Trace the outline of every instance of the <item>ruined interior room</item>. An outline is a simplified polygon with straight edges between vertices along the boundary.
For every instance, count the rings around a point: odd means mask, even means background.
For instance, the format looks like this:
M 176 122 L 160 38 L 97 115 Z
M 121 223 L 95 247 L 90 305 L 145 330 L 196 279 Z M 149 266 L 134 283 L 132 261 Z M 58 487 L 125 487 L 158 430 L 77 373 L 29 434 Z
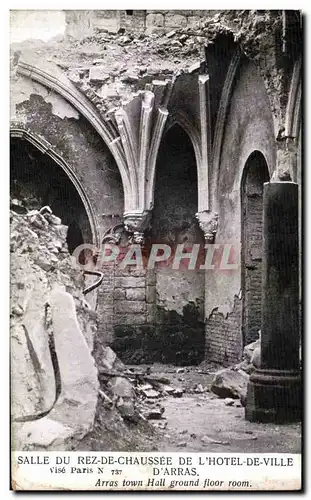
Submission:
M 62 11 L 12 11 L 10 23 L 10 227 L 12 417 L 14 450 L 149 451 L 300 453 L 302 339 L 301 330 L 301 217 L 301 140 L 302 21 L 300 11 L 178 10 L 66 10 Z

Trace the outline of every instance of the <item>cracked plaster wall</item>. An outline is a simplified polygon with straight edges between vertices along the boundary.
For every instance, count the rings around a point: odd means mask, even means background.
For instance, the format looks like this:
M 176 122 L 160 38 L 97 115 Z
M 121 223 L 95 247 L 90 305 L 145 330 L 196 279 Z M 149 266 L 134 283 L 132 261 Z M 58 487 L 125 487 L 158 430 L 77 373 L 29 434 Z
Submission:
M 218 181 L 219 225 L 215 243 L 233 243 L 237 260 L 240 254 L 241 236 L 241 197 L 240 192 L 243 169 L 250 154 L 256 150 L 260 151 L 264 156 L 271 174 L 275 167 L 276 155 L 276 149 L 273 130 L 273 120 L 268 98 L 264 83 L 256 68 L 250 63 L 244 63 L 240 68 L 233 92 L 225 127 Z M 234 362 L 241 356 L 242 349 L 241 316 L 241 271 L 240 267 L 236 270 L 207 270 L 206 275 L 205 296 L 206 340 L 206 353 L 209 358 L 221 362 L 225 361 Z

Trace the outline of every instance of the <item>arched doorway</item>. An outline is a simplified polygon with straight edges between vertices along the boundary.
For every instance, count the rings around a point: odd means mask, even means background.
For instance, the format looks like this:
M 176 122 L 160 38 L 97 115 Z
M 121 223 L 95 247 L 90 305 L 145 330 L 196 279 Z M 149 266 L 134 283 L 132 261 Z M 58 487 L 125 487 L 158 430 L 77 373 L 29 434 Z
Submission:
M 68 225 L 67 241 L 69 253 L 72 253 L 77 246 L 86 243 L 95 243 L 96 237 L 94 233 L 95 221 L 90 219 L 79 192 L 67 174 L 57 161 L 54 161 L 52 157 L 35 146 L 35 140 L 28 140 L 26 134 L 19 136 L 13 132 L 10 143 L 10 186 L 11 196 L 22 201 L 27 210 L 38 209 L 45 205 L 50 206 L 54 214 L 61 218 L 63 224 Z
M 242 324 L 243 345 L 246 345 L 254 341 L 258 338 L 258 333 L 261 327 L 261 295 L 262 273 L 262 223 L 263 201 L 263 183 L 269 181 L 269 173 L 267 164 L 263 154 L 258 151 L 254 151 L 249 157 L 244 168 L 241 185 L 241 223 L 242 231 L 241 244 L 242 297 L 243 295 Z
M 156 168 L 156 172 L 153 215 L 152 222 L 152 243 L 165 244 L 169 246 L 174 256 L 178 244 L 184 244 L 184 252 L 190 252 L 194 244 L 200 244 L 203 251 L 204 245 L 204 238 L 195 216 L 198 209 L 198 191 L 197 166 L 193 145 L 188 135 L 180 125 L 174 124 L 165 134 L 160 145 Z M 159 360 L 179 364 L 194 364 L 203 360 L 205 348 L 204 317 L 204 271 L 200 271 L 198 264 L 195 269 L 188 269 L 189 260 L 183 259 L 178 269 L 172 269 L 172 261 L 167 265 L 157 267 L 155 271 L 156 293 L 156 332 L 153 349 L 159 353 Z

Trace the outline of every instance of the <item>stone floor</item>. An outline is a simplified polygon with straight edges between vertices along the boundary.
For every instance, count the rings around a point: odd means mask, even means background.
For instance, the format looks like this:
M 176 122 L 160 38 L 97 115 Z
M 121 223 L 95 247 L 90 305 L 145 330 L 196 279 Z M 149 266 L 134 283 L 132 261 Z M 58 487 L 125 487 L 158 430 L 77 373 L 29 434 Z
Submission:
M 162 374 L 169 378 L 172 387 L 184 389 L 182 397 L 167 396 L 158 398 L 153 404 L 164 408 L 162 418 L 158 420 L 150 420 L 139 425 L 126 425 L 118 415 L 118 412 L 109 411 L 101 405 L 98 406 L 96 423 L 93 431 L 83 439 L 76 449 L 82 450 L 111 451 L 137 451 L 146 452 L 151 451 L 172 452 L 243 453 L 301 453 L 301 423 L 281 425 L 271 424 L 263 424 L 246 421 L 244 417 L 244 409 L 240 404 L 239 400 L 231 401 L 222 399 L 210 392 L 209 388 L 215 372 L 220 368 L 215 365 L 205 364 L 204 366 L 179 368 L 171 365 L 139 365 L 131 368 L 142 371 L 150 367 L 153 374 Z M 196 392 L 201 385 L 202 392 Z
M 179 451 L 219 453 L 301 453 L 301 423 L 280 425 L 255 423 L 246 421 L 244 417 L 244 410 L 239 401 L 225 401 L 208 390 L 217 367 L 206 363 L 197 367 L 187 367 L 183 369 L 165 365 L 153 366 L 152 371 L 166 373 L 171 379 L 171 385 L 184 388 L 184 394 L 180 399 L 168 396 L 160 400 L 165 409 L 162 420 L 154 423 L 159 429 L 161 437 L 157 444 L 158 450 L 168 452 Z M 194 393 L 200 385 L 206 391 L 202 393 Z M 233 404 L 229 407 L 226 403 Z
M 159 450 L 169 452 L 185 450 L 191 452 L 244 453 L 301 453 L 301 427 L 299 423 L 282 425 L 253 423 L 245 420 L 243 407 L 227 406 L 223 400 L 210 393 L 199 394 L 187 394 L 181 398 L 167 397 L 162 403 L 165 408 L 164 416 L 167 423 L 164 429 L 160 430 L 162 438 L 159 444 Z

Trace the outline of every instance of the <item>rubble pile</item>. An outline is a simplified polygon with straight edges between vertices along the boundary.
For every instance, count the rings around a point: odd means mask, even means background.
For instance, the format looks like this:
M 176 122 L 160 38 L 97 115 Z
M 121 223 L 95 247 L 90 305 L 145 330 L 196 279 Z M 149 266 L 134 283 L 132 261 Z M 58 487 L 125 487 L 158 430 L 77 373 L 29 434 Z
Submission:
M 153 85 L 163 81 L 171 80 L 184 72 L 191 72 L 194 64 L 200 60 L 204 60 L 204 48 L 205 38 L 201 36 L 193 36 L 185 30 L 179 29 L 166 34 L 143 34 L 127 33 L 123 35 L 101 34 L 85 39 L 81 42 L 75 42 L 77 46 L 77 52 L 74 58 L 70 57 L 63 60 L 52 58 L 51 60 L 65 70 L 67 76 L 96 106 L 103 115 L 119 106 L 131 101 L 138 92 L 146 89 L 152 90 Z
M 247 393 L 247 387 L 250 375 L 256 368 L 260 368 L 261 344 L 260 331 L 259 333 L 259 338 L 254 342 L 245 346 L 243 353 L 243 358 L 241 362 L 228 368 L 219 370 L 214 377 L 211 386 L 211 391 L 220 397 L 225 399 L 225 403 L 228 407 L 233 404 L 235 399 L 240 399 L 242 405 L 245 406 Z
M 83 296 L 84 282 L 83 273 L 69 253 L 66 242 L 67 228 L 48 206 L 39 208 L 39 201 L 32 196 L 20 198 L 11 198 L 10 222 L 11 228 L 11 341 L 12 363 L 12 416 L 14 431 L 14 447 L 20 449 L 73 449 L 80 446 L 81 441 L 92 432 L 106 434 L 107 443 L 117 441 L 117 432 L 126 437 L 129 433 L 127 423 L 138 423 L 161 418 L 164 410 L 157 399 L 165 394 L 164 380 L 145 378 L 143 373 L 134 373 L 123 364 L 109 347 L 105 347 L 97 370 L 92 356 L 94 336 L 97 330 L 96 315 Z
M 84 283 L 83 273 L 69 253 L 66 242 L 67 228 L 48 206 L 39 208 L 40 201 L 31 195 L 19 199 L 14 197 L 10 199 L 11 251 L 11 319 L 12 382 L 12 417 L 14 429 L 14 445 L 20 449 L 75 449 L 91 433 L 105 435 L 107 442 L 116 441 L 118 432 L 124 436 L 121 447 L 129 436 L 128 424 L 140 424 L 150 420 L 162 420 L 164 411 L 160 400 L 169 394 L 178 398 L 183 394 L 183 389 L 171 387 L 168 377 L 152 375 L 146 371 L 128 368 L 119 359 L 110 347 L 105 347 L 97 368 L 92 357 L 94 336 L 97 330 L 96 313 L 90 307 L 83 295 Z M 68 307 L 64 309 L 66 301 L 70 301 Z
M 261 331 L 258 331 L 259 337 L 256 341 L 249 344 L 244 347 L 242 361 L 239 363 L 228 368 L 219 370 L 214 377 L 211 386 L 211 391 L 220 397 L 225 399 L 225 403 L 229 406 L 234 403 L 234 399 L 240 399 L 242 406 L 246 406 L 247 388 L 249 378 L 253 371 L 261 366 Z M 301 345 L 300 347 L 299 356 L 300 364 L 301 366 Z
M 122 28 L 118 33 L 109 33 L 104 30 L 99 30 L 92 35 L 76 40 L 68 36 L 49 44 L 33 40 L 11 45 L 12 59 L 18 60 L 21 48 L 24 56 L 28 53 L 56 64 L 65 72 L 67 76 L 96 106 L 103 115 L 114 108 L 132 100 L 137 91 L 144 89 L 147 84 L 152 86 L 152 81 L 171 79 L 185 72 L 191 72 L 195 64 L 205 59 L 205 48 L 214 42 L 216 37 L 223 35 L 230 35 L 242 44 L 243 51 L 252 58 L 256 58 L 264 46 L 270 54 L 270 39 L 266 40 L 267 30 L 262 27 L 271 26 L 271 36 L 280 29 L 278 17 L 271 15 L 269 11 L 225 10 L 210 17 L 199 20 L 191 27 L 181 27 L 168 32 L 140 33 Z
M 22 58 L 35 57 L 56 64 L 66 75 L 94 104 L 102 115 L 132 100 L 139 91 L 146 89 L 152 90 L 153 82 L 171 80 L 184 72 L 192 72 L 194 65 L 199 68 L 198 61 L 204 61 L 204 48 L 207 42 L 206 37 L 202 33 L 194 34 L 192 28 L 180 28 L 167 33 L 156 33 L 146 34 L 129 31 L 115 34 L 102 32 L 77 40 L 66 38 L 59 42 L 38 44 L 34 50 L 32 41 L 24 42 L 22 47 L 18 44 L 11 44 L 12 59 L 17 63 L 22 49 Z
M 67 228 L 48 206 L 28 210 L 27 200 L 11 198 L 10 203 L 11 301 L 10 310 L 12 385 L 12 419 L 14 427 L 13 439 L 16 449 L 57 449 L 63 446 L 70 446 L 92 428 L 96 409 L 98 389 L 97 371 L 91 354 L 93 347 L 93 339 L 96 328 L 96 313 L 90 307 L 83 296 L 84 280 L 82 272 L 68 251 L 66 240 Z
M 157 420 L 163 418 L 164 408 L 161 404 L 161 399 L 169 395 L 178 398 L 183 395 L 183 389 L 178 387 L 171 387 L 170 380 L 166 375 L 152 374 L 150 368 L 146 370 L 126 367 L 119 359 L 110 347 L 106 347 L 98 369 L 101 386 L 100 395 L 104 400 L 108 407 L 117 409 L 124 420 L 137 423 L 140 419 L 145 420 Z
M 82 323 L 86 319 L 93 318 L 93 330 L 95 330 L 95 312 L 91 310 L 83 295 L 84 281 L 83 273 L 73 257 L 69 254 L 66 239 L 68 227 L 62 224 L 61 219 L 53 214 L 51 208 L 47 206 L 37 209 L 27 210 L 27 206 L 24 201 L 11 198 L 10 223 L 11 232 L 10 237 L 11 267 L 11 324 L 14 324 L 16 320 L 21 321 L 27 307 L 28 300 L 35 283 L 39 283 L 45 296 L 55 283 L 63 285 L 67 292 L 71 293 L 74 298 L 76 307 L 80 312 L 78 320 Z M 90 332 L 85 337 L 90 337 Z
M 199 20 L 190 27 L 179 27 L 167 33 L 160 31 L 149 33 L 136 32 L 132 28 L 120 29 L 118 33 L 109 33 L 103 29 L 95 30 L 93 34 L 77 40 L 68 36 L 45 43 L 38 40 L 30 40 L 11 45 L 11 58 L 13 73 L 22 52 L 22 59 L 34 59 L 56 64 L 69 79 L 93 104 L 105 120 L 110 122 L 112 113 L 128 104 L 143 90 L 151 90 L 173 80 L 180 75 L 200 70 L 200 63 L 204 63 L 206 48 L 215 43 L 216 37 L 228 36 L 241 45 L 241 49 L 249 58 L 257 63 L 268 87 L 268 95 L 277 89 L 276 97 L 270 96 L 273 110 L 277 105 L 277 94 L 283 92 L 275 67 L 274 47 L 275 37 L 280 31 L 280 17 L 268 11 L 225 10 Z

